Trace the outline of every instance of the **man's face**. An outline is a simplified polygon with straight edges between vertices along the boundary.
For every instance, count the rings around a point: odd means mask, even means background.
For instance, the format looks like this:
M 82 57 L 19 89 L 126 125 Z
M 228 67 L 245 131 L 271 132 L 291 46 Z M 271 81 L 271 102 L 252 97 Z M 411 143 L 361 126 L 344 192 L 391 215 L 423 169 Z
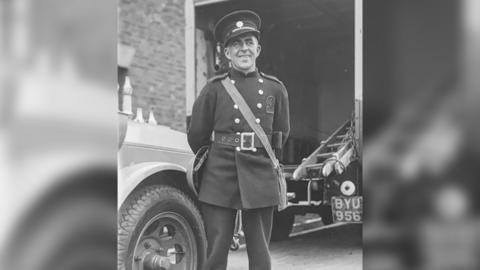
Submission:
M 244 72 L 250 72 L 256 70 L 256 58 L 260 55 L 261 48 L 256 37 L 251 34 L 244 34 L 246 35 L 241 35 L 230 40 L 227 44 L 225 48 L 225 55 L 231 62 L 233 67 L 238 70 Z

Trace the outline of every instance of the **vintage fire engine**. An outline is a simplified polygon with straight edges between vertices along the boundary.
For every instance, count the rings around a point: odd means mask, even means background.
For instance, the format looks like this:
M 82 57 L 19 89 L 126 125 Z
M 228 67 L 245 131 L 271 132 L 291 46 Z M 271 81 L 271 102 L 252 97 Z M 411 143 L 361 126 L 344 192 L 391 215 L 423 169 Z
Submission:
M 361 59 L 355 51 L 355 44 L 361 40 L 360 29 L 353 24 L 356 13 L 353 1 L 328 2 L 322 1 L 275 1 L 276 9 L 270 9 L 271 1 L 240 3 L 236 1 L 185 1 L 185 49 L 186 115 L 188 120 L 193 102 L 208 78 L 228 67 L 221 53 L 223 48 L 212 39 L 212 27 L 219 14 L 224 14 L 233 9 L 251 9 L 262 15 L 262 53 L 257 63 L 261 70 L 277 76 L 285 83 L 289 94 L 292 132 L 280 158 L 287 176 L 289 204 L 286 210 L 275 213 L 272 239 L 276 240 L 288 237 L 294 224 L 295 215 L 317 213 L 325 225 L 333 223 L 358 223 L 362 222 L 361 145 L 361 75 L 353 71 L 361 65 Z M 206 251 L 206 239 L 201 215 L 199 211 L 195 194 L 187 181 L 186 168 L 193 155 L 188 145 L 185 133 L 166 126 L 153 124 L 153 119 L 145 122 L 139 114 L 134 118 L 130 100 L 136 83 L 127 78 L 125 83 L 119 87 L 120 101 L 120 128 L 118 202 L 118 260 L 120 269 L 195 269 L 203 263 Z M 336 16 L 322 16 L 317 9 L 329 9 Z M 233 241 L 232 249 L 238 242 Z

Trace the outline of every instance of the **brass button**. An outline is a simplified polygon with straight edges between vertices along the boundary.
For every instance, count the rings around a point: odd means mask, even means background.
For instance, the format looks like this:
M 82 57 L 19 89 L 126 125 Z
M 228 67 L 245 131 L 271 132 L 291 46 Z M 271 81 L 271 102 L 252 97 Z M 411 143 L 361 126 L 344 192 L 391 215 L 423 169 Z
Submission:
M 261 95 L 263 95 L 264 91 L 260 89 L 259 91 L 258 89 L 258 93 Z
M 236 147 L 236 151 L 240 151 L 241 150 L 240 147 Z
M 255 120 L 257 124 L 260 123 L 260 119 L 258 118 L 255 119 Z
M 234 104 L 234 109 L 238 109 L 239 108 L 237 104 Z
M 263 105 L 260 103 L 258 103 L 257 106 L 257 108 L 261 109 Z
M 233 84 L 235 84 L 235 80 L 232 79 L 231 82 Z
M 263 79 L 261 78 L 260 78 L 257 80 L 261 83 L 263 83 Z
M 239 124 L 240 123 L 240 119 L 239 118 L 235 118 L 234 122 L 237 124 Z

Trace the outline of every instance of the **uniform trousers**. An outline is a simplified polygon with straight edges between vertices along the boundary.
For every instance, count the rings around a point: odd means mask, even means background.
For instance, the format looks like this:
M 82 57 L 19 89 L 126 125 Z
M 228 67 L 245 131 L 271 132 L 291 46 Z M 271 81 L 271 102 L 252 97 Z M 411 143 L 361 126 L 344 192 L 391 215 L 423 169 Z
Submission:
M 208 245 L 207 252 L 207 258 L 203 270 L 225 270 L 227 266 L 227 261 L 229 249 L 233 236 L 237 210 L 204 203 L 201 203 L 201 210 L 205 225 Z M 242 223 L 246 244 L 249 263 L 249 270 L 271 270 L 271 260 L 268 245 L 270 241 L 274 208 L 273 206 L 264 208 L 248 209 L 242 210 Z

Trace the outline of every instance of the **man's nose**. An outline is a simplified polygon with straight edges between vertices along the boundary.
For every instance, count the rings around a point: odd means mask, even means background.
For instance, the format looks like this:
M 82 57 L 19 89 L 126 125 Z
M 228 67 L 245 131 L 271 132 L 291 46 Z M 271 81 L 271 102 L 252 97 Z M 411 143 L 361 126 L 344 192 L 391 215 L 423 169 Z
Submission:
M 241 44 L 241 48 L 239 49 L 243 50 L 247 50 L 248 48 L 247 44 L 244 42 L 242 43 Z

